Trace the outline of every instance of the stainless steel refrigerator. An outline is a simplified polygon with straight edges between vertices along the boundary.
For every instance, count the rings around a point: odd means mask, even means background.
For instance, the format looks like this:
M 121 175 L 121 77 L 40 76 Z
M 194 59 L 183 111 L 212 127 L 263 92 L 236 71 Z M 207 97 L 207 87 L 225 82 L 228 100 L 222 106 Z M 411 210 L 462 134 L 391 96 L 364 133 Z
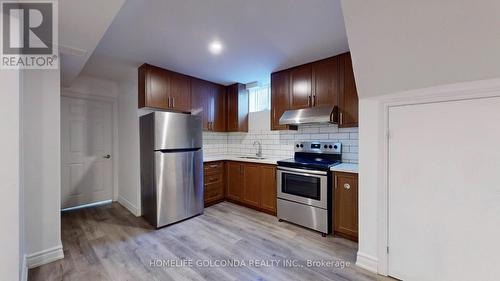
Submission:
M 201 117 L 186 114 L 166 112 L 154 112 L 140 117 L 140 142 L 141 188 L 142 214 L 151 224 L 157 228 L 177 222 L 202 213 L 204 208 L 203 183 L 202 121 Z

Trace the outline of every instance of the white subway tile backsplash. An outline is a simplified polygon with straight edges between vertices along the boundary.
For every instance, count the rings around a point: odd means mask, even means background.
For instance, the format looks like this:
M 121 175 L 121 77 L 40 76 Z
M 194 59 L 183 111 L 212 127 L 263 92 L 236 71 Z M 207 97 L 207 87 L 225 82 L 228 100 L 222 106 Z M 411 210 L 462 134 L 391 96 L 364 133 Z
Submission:
M 329 135 L 327 134 L 311 134 L 310 136 L 311 140 L 327 140 L 329 139 Z
M 298 131 L 255 131 L 247 133 L 223 133 L 203 132 L 203 146 L 205 155 L 210 155 L 227 153 L 236 154 L 253 154 L 257 151 L 253 145 L 254 141 L 259 140 L 262 144 L 262 151 L 264 156 L 268 156 L 293 157 L 295 141 L 310 141 L 317 140 L 324 141 L 341 142 L 343 146 L 342 152 L 343 161 L 349 163 L 358 163 L 358 139 L 359 137 L 358 128 L 338 128 L 337 125 L 324 124 L 322 125 L 310 125 L 300 126 Z
M 329 134 L 329 138 L 333 139 L 342 140 L 348 140 L 349 138 L 349 133 L 332 133 L 334 134 Z
M 337 133 L 339 129 L 338 128 L 337 126 L 322 126 L 324 127 L 320 127 L 320 133 Z
M 358 128 L 356 127 L 353 127 L 349 128 L 339 128 L 338 130 L 343 133 L 344 132 L 358 132 Z

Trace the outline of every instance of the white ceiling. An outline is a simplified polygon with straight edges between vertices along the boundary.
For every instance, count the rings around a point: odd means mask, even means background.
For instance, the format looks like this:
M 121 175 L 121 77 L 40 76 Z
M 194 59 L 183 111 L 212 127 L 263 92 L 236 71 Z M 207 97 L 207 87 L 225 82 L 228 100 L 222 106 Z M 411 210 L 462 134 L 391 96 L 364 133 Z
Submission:
M 359 98 L 378 96 L 402 91 L 452 83 L 495 78 L 500 77 L 500 34 L 498 28 L 500 24 L 500 1 L 492 0 L 472 1 L 468 0 L 416 1 L 382 0 L 375 1 L 357 0 L 342 0 L 343 7 L 356 79 Z
M 114 18 L 123 4 L 125 0 L 108 0 L 104 1 L 100 0 L 65 0 L 59 2 L 59 50 L 61 54 L 61 78 L 63 85 L 68 86 L 77 77 Z
M 176 71 L 223 84 L 228 84 L 236 82 L 246 83 L 254 81 L 268 82 L 270 73 L 274 71 L 338 54 L 348 50 L 348 46 L 340 0 L 216 0 L 205 1 L 199 0 L 150 0 L 146 1 L 128 0 L 123 6 L 89 60 L 83 71 L 84 74 L 114 80 L 127 79 L 126 66 L 134 68 L 146 62 Z M 215 39 L 221 40 L 225 49 L 219 56 L 212 55 L 208 50 L 208 44 Z

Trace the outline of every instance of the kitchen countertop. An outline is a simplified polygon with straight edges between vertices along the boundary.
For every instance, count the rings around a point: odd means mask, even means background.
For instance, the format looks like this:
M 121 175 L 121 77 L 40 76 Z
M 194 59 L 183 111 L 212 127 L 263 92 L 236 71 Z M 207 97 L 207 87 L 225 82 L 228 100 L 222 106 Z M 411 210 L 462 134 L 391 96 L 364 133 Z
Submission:
M 345 163 L 341 163 L 341 164 L 334 166 L 329 169 L 332 171 L 341 172 L 354 173 L 358 174 L 359 165 L 357 164 Z
M 266 164 L 277 165 L 277 161 L 285 159 L 285 157 L 266 156 L 262 156 L 266 159 L 253 159 L 241 158 L 239 157 L 251 156 L 255 156 L 253 155 L 239 155 L 223 154 L 219 154 L 221 155 L 216 155 L 204 156 L 204 162 L 223 161 L 233 161 L 246 162 L 255 163 Z
M 253 159 L 241 158 L 239 157 L 252 156 L 254 155 L 241 155 L 225 154 L 216 155 L 204 156 L 204 162 L 225 161 L 234 161 L 255 163 L 277 165 L 277 161 L 287 159 L 283 157 L 268 156 L 270 157 L 265 156 L 264 155 L 265 159 Z M 334 166 L 329 169 L 332 171 L 352 173 L 358 173 L 358 164 L 345 163 L 341 163 L 341 164 Z

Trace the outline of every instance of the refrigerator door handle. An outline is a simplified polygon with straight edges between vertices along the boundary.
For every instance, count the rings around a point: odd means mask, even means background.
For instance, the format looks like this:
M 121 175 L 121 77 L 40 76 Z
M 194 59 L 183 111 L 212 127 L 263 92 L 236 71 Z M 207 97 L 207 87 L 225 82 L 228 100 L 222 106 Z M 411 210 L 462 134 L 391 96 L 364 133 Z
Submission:
M 199 150 L 201 150 L 201 148 L 187 148 L 185 149 L 167 149 L 155 150 L 155 151 L 163 153 L 170 153 L 187 152 L 195 152 Z

